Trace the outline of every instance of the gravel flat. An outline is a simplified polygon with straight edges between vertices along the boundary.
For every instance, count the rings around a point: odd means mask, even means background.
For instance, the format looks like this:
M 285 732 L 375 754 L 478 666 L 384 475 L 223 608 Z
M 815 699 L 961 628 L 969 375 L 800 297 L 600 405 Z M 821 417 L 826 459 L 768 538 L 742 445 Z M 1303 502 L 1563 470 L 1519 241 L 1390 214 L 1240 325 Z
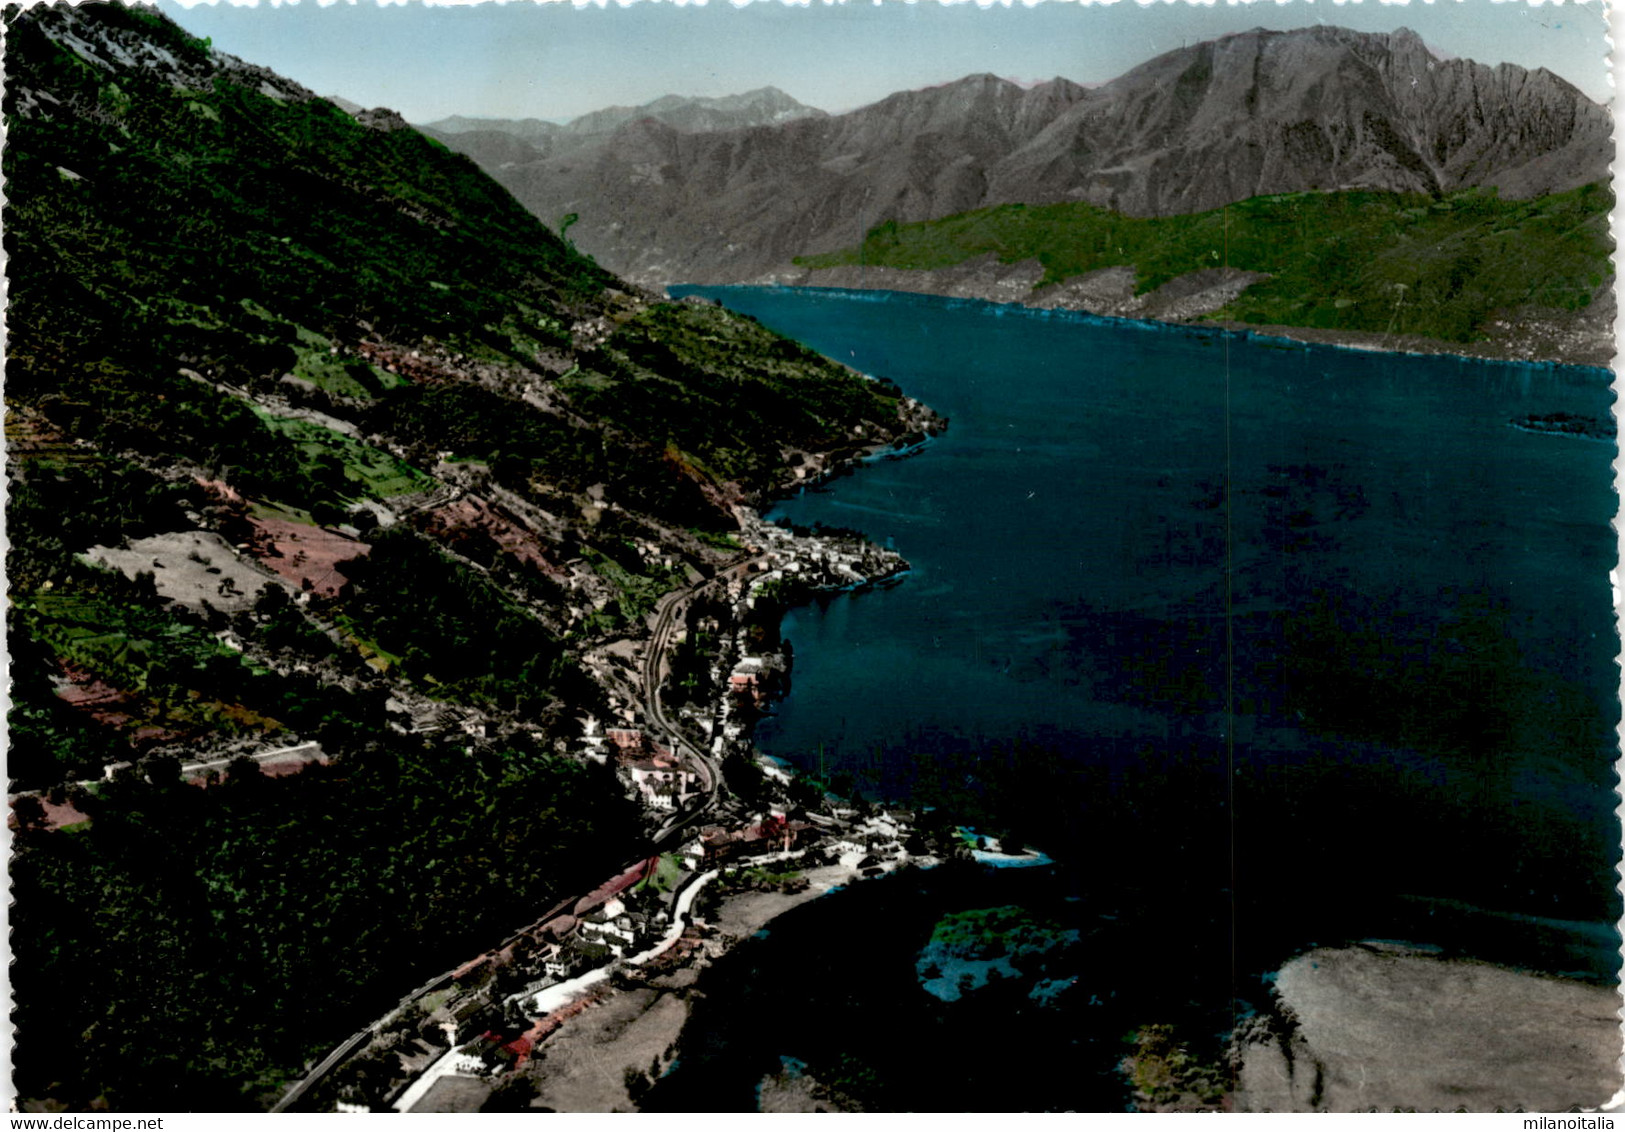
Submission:
M 1364 946 L 1313 951 L 1289 962 L 1280 972 L 1276 990 L 1285 1020 L 1247 1045 L 1237 1082 L 1236 1108 L 1251 1111 L 1491 1111 L 1502 1110 L 1549 1111 L 1601 1107 L 1622 1088 L 1618 992 L 1578 982 L 1523 973 L 1475 962 L 1448 960 L 1398 949 Z

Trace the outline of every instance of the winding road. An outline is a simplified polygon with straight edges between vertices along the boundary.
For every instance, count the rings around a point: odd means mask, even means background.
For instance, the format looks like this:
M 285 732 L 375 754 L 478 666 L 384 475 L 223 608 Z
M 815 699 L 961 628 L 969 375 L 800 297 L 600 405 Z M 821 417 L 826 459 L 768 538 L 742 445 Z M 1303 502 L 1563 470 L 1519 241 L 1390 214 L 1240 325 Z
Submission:
M 704 783 L 704 799 L 697 805 L 673 815 L 661 826 L 655 837 L 657 847 L 666 847 L 674 836 L 705 817 L 715 806 L 722 781 L 720 766 L 711 754 L 691 742 L 669 719 L 661 702 L 660 693 L 666 659 L 689 603 L 707 588 L 733 572 L 765 562 L 768 555 L 756 555 L 731 562 L 710 577 L 666 595 L 656 607 L 656 620 L 642 667 L 643 700 L 650 723 L 669 737 L 675 749 L 696 766 Z

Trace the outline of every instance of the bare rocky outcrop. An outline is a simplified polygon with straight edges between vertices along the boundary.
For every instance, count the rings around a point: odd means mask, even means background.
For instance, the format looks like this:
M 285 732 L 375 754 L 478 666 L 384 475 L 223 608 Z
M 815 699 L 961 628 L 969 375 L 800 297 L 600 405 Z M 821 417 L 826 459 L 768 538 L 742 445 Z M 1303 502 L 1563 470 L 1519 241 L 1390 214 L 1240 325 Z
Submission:
M 1200 212 L 1260 194 L 1353 188 L 1430 193 L 1493 185 L 1508 197 L 1529 197 L 1572 188 L 1604 177 L 1612 151 L 1609 114 L 1550 71 L 1435 57 L 1412 31 L 1373 35 L 1331 26 L 1288 32 L 1256 29 L 1164 54 L 1091 93 L 995 170 L 989 184 L 989 202 L 1077 199 L 1133 215 L 1161 216 Z
M 1136 271 L 1128 266 L 1106 268 L 1043 286 L 1044 267 L 1035 259 L 1005 264 L 990 254 L 947 268 L 929 271 L 852 266 L 818 270 L 767 273 L 753 282 L 785 285 L 887 290 L 1017 304 L 1040 309 L 1064 309 L 1109 316 L 1177 322 L 1195 320 L 1223 308 L 1250 285 L 1270 278 L 1267 274 L 1231 268 L 1206 269 L 1181 275 L 1148 292 L 1136 294 Z
M 137 19 L 155 21 L 134 26 L 101 20 L 92 6 L 62 3 L 38 6 L 33 18 L 43 31 L 87 66 L 112 75 L 129 74 L 142 68 L 163 75 L 174 88 L 184 90 L 208 90 L 223 76 L 277 102 L 308 102 L 316 97 L 312 92 L 270 70 L 213 49 L 206 41 L 197 40 L 139 9 Z M 30 115 L 40 102 L 57 103 L 55 95 L 21 82 L 15 92 L 19 114 Z M 89 107 L 77 107 L 89 117 Z

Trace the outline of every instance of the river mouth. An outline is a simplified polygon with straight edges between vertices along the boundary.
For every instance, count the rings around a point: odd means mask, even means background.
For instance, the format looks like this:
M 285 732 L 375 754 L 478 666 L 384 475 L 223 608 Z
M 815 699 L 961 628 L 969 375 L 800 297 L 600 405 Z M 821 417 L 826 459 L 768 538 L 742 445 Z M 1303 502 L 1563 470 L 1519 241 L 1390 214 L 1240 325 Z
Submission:
M 1613 396 L 1606 371 L 1296 347 L 1187 328 L 1159 329 L 917 296 L 706 287 L 702 292 L 861 370 L 889 378 L 952 419 L 949 432 L 909 460 L 876 463 L 781 504 L 774 516 L 858 528 L 908 557 L 914 572 L 893 589 L 825 598 L 785 619 L 797 656 L 794 691 L 757 732 L 761 750 L 804 770 L 844 776 L 871 797 L 949 804 L 988 823 L 1019 822 L 1021 837 L 1057 858 L 1049 900 L 1089 907 L 1120 966 L 1105 996 L 1138 993 L 1148 1015 L 1171 1003 L 1215 1024 L 1264 995 L 1268 973 L 1308 946 L 1369 938 L 1402 939 L 1509 966 L 1612 983 L 1618 970 L 1614 764 L 1619 704 L 1609 569 L 1614 565 L 1612 441 L 1515 428 L 1525 418 L 1609 420 Z M 767 955 L 785 932 L 748 946 Z

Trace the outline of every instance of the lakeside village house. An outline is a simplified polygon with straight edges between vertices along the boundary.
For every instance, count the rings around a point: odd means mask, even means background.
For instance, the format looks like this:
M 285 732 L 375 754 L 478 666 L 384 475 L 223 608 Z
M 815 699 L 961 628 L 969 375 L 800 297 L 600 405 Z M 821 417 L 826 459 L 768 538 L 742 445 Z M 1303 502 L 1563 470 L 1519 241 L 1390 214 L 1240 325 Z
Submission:
M 454 992 L 433 1007 L 419 1026 L 420 1037 L 437 1047 L 459 1048 L 459 1073 L 497 1073 L 516 1067 L 529 1053 L 501 1035 L 529 1029 L 534 1015 L 548 1013 L 537 997 L 559 983 L 651 947 L 666 934 L 671 923 L 670 894 L 641 886 L 653 873 L 659 861 L 652 858 L 625 871 L 578 901 L 573 908 L 535 926 L 496 951 L 483 954 L 450 974 Z M 703 856 L 697 838 L 685 850 L 684 860 L 692 870 Z
M 618 776 L 644 805 L 651 810 L 672 811 L 683 808 L 698 791 L 699 776 L 684 767 L 680 759 L 667 748 L 640 730 L 629 728 L 609 728 L 600 734 L 597 721 L 589 718 L 585 723 L 584 736 L 587 757 L 603 762 L 613 758 Z

